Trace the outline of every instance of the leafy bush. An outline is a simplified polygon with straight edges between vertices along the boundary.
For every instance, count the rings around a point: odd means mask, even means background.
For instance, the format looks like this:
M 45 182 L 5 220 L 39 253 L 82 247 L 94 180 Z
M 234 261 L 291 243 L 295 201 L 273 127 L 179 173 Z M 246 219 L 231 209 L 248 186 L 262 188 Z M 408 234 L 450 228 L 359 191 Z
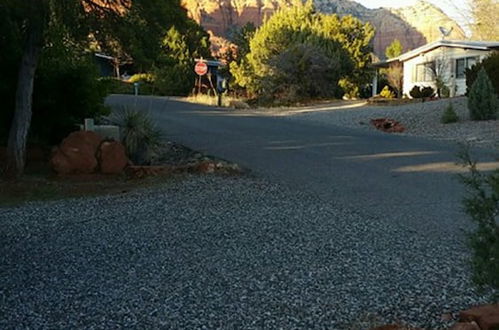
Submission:
M 131 76 L 128 80 L 128 82 L 133 83 L 137 82 L 141 82 L 152 83 L 154 80 L 154 76 L 151 74 L 146 73 L 142 73 L 140 74 L 135 74 Z
M 468 147 L 461 151 L 460 157 L 464 165 L 470 169 L 469 175 L 460 175 L 461 180 L 465 185 L 468 191 L 467 197 L 463 201 L 465 211 L 477 226 L 474 232 L 470 233 L 469 238 L 469 244 L 472 249 L 472 263 L 475 283 L 483 287 L 489 287 L 495 290 L 497 300 L 499 293 L 499 224 L 498 220 L 499 208 L 499 169 L 494 170 L 491 174 L 485 175 L 479 172 L 476 167 L 476 162 L 471 159 Z
M 358 98 L 360 94 L 360 90 L 358 85 L 350 79 L 344 78 L 343 78 L 338 81 L 338 86 L 342 88 L 343 93 L 343 97 L 347 99 L 354 99 Z
M 443 113 L 441 117 L 441 123 L 445 124 L 458 122 L 459 120 L 459 118 L 453 107 L 452 103 L 450 101 L 448 105 L 446 108 Z
M 82 123 L 84 118 L 93 118 L 108 114 L 109 110 L 104 104 L 104 99 L 107 94 L 106 84 L 98 79 L 99 75 L 97 69 L 91 60 L 87 58 L 76 58 L 72 61 L 61 57 L 45 56 L 40 64 L 37 77 L 35 81 L 35 88 L 33 96 L 33 113 L 30 138 L 52 144 L 56 144 L 70 132 L 77 129 L 77 125 Z
M 481 62 L 476 64 L 469 69 L 465 71 L 466 76 L 467 94 L 469 95 L 472 86 L 478 76 L 479 71 L 483 68 L 486 72 L 493 85 L 496 95 L 499 95 L 499 51 L 495 51 Z
M 360 86 L 370 80 L 368 72 L 365 68 L 370 61 L 370 41 L 374 34 L 373 28 L 350 16 L 341 17 L 316 13 L 311 2 L 294 6 L 278 11 L 257 30 L 250 41 L 250 51 L 239 63 L 235 62 L 231 63 L 230 68 L 236 84 L 247 89 L 249 93 L 258 97 L 279 98 L 280 94 L 272 95 L 272 91 L 279 90 L 278 86 L 269 86 L 269 79 L 275 74 L 277 60 L 285 51 L 290 57 L 292 52 L 300 49 L 300 45 L 309 45 L 314 47 L 318 52 L 317 56 L 323 56 L 333 61 L 338 68 L 335 79 L 327 85 L 337 84 L 340 78 L 345 79 L 344 90 L 353 96 L 358 96 Z M 316 70 L 317 77 L 322 80 L 332 73 L 327 70 L 322 71 Z M 292 78 L 299 83 L 302 78 L 307 85 L 307 77 L 297 76 Z M 306 72 L 307 68 L 299 68 L 293 72 Z M 304 91 L 308 88 L 299 87 Z M 354 88 L 350 88 L 353 84 Z
M 160 68 L 154 69 L 154 81 L 152 86 L 158 95 L 179 96 L 187 96 L 195 85 L 195 76 L 192 67 L 186 64 L 174 64 L 172 65 L 166 65 Z
M 388 87 L 390 86 L 385 86 L 380 93 L 380 96 L 384 98 L 391 99 L 395 98 L 395 93 Z
M 107 94 L 107 85 L 99 79 L 99 73 L 92 57 L 87 55 L 83 55 L 81 49 L 69 42 L 65 33 L 58 27 L 51 27 L 47 33 L 47 37 L 50 42 L 44 47 L 39 65 L 35 75 L 31 124 L 27 143 L 56 144 L 70 132 L 78 128 L 77 125 L 82 123 L 84 118 L 98 117 L 107 114 L 109 110 L 104 105 L 104 99 Z M 22 53 L 18 49 L 22 43 L 21 39 L 15 40 L 15 28 L 11 27 L 4 40 L 3 35 L 0 39 L 0 70 L 2 74 L 0 81 L 0 96 L 3 102 L 0 114 L 0 140 L 4 141 L 10 129 L 11 121 L 14 112 L 17 81 L 17 72 Z M 0 26 L 5 26 L 3 21 Z
M 450 96 L 450 88 L 448 86 L 444 85 L 442 85 L 440 89 L 440 93 L 439 97 L 444 98 L 449 98 Z
M 126 149 L 128 157 L 136 164 L 150 164 L 153 159 L 157 156 L 158 149 L 161 145 L 162 135 L 161 131 L 157 129 L 153 121 L 145 111 L 123 106 L 122 108 L 115 110 L 110 118 L 111 122 L 120 127 L 121 131 L 122 142 Z
M 427 87 L 423 87 L 421 90 L 421 94 L 422 98 L 429 98 L 434 96 L 435 95 L 435 91 L 432 87 L 428 86 Z
M 305 98 L 316 98 L 332 96 L 338 93 L 338 89 L 337 82 L 339 78 L 338 72 L 340 64 L 337 60 L 326 56 L 318 49 L 312 45 L 304 44 L 296 44 L 270 60 L 269 64 L 272 68 L 272 74 L 262 84 L 263 89 L 270 95 L 276 96 L 283 102 L 295 102 Z
M 113 94 L 133 94 L 134 92 L 134 88 L 133 84 L 123 81 L 122 80 L 110 77 L 105 77 L 100 79 L 103 84 L 108 92 L 108 93 Z
M 418 98 L 422 98 L 422 95 L 421 90 L 419 86 L 415 85 L 410 91 L 409 93 L 411 97 L 418 99 Z
M 499 110 L 498 100 L 491 82 L 484 68 L 482 68 L 478 74 L 477 78 L 472 86 L 468 96 L 468 106 L 470 113 L 470 118 L 473 120 L 487 120 L 496 119 L 498 110 Z
M 435 94 L 435 90 L 431 87 L 430 86 L 422 87 L 416 85 L 416 86 L 413 87 L 409 93 L 411 97 L 416 98 L 423 98 L 421 99 L 433 97 Z

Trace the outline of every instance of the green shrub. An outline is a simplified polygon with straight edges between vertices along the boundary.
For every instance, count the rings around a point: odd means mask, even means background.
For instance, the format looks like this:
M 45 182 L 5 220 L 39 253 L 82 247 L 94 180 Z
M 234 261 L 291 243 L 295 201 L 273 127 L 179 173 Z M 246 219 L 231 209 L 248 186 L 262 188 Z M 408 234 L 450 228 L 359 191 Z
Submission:
M 441 123 L 445 124 L 458 122 L 459 120 L 459 118 L 453 107 L 452 103 L 449 102 L 448 106 L 446 108 L 443 113 L 441 117 Z
M 432 87 L 428 86 L 421 88 L 421 94 L 422 98 L 429 98 L 434 96 L 435 95 L 435 91 Z
M 272 72 L 265 81 L 261 83 L 267 97 L 277 97 L 280 101 L 292 103 L 298 101 L 309 98 L 331 97 L 338 93 L 338 87 L 336 83 L 339 78 L 338 72 L 341 64 L 333 58 L 329 58 L 319 49 L 313 45 L 303 44 L 297 44 L 292 46 L 270 60 L 269 62 Z
M 496 119 L 498 110 L 499 110 L 498 100 L 491 82 L 484 68 L 479 71 L 477 78 L 472 86 L 468 96 L 468 106 L 470 113 L 470 118 L 473 120 L 487 120 Z
M 133 84 L 126 82 L 116 78 L 109 77 L 105 77 L 100 79 L 103 84 L 107 90 L 109 94 L 133 94 L 134 92 L 134 88 Z
M 421 98 L 423 99 L 433 97 L 435 94 L 435 90 L 431 87 L 430 86 L 422 87 L 415 85 L 411 90 L 409 93 L 411 97 L 416 98 L 416 99 Z
M 152 86 L 158 95 L 177 96 L 187 96 L 195 85 L 195 75 L 192 68 L 186 64 L 170 64 L 154 70 L 154 81 Z
M 450 88 L 448 86 L 444 85 L 442 85 L 440 89 L 439 97 L 444 98 L 449 98 L 450 96 Z
M 153 121 L 145 111 L 129 107 L 123 107 L 115 110 L 110 118 L 111 122 L 120 127 L 122 142 L 126 149 L 128 157 L 136 164 L 150 164 L 157 155 L 158 150 L 161 145 L 162 135 L 161 131 L 157 129 Z
M 36 72 L 33 95 L 32 120 L 27 143 L 56 144 L 70 132 L 78 128 L 78 124 L 83 123 L 83 119 L 97 117 L 107 114 L 109 110 L 104 106 L 104 99 L 107 94 L 107 84 L 99 79 L 99 74 L 95 64 L 90 56 L 83 56 L 73 48 L 53 42 L 43 50 L 42 57 Z M 0 142 L 5 144 L 7 135 L 10 129 L 11 121 L 14 111 L 17 80 L 17 73 L 21 54 L 14 55 L 15 51 L 14 42 L 5 45 L 0 37 L 0 70 L 2 74 L 0 81 L 0 95 L 3 103 L 0 112 Z
M 394 92 L 390 90 L 389 86 L 385 86 L 380 93 L 380 96 L 384 98 L 391 99 L 395 98 L 395 94 Z
M 33 114 L 30 132 L 30 139 L 51 144 L 56 144 L 69 133 L 77 129 L 77 125 L 82 123 L 84 118 L 95 118 L 109 113 L 109 109 L 104 104 L 104 99 L 107 94 L 106 84 L 99 79 L 98 71 L 94 63 L 88 58 L 76 58 L 72 61 L 62 58 L 45 56 L 40 64 L 35 82 L 35 86 L 33 97 Z
M 338 86 L 342 88 L 344 95 L 342 96 L 346 99 L 356 99 L 359 97 L 360 93 L 360 89 L 358 85 L 350 79 L 344 78 L 343 78 L 338 81 Z
M 296 5 L 279 11 L 270 18 L 255 32 L 250 41 L 250 51 L 239 63 L 234 62 L 229 66 L 236 85 L 246 88 L 250 95 L 271 99 L 278 99 L 282 96 L 286 97 L 289 93 L 280 94 L 279 86 L 269 85 L 269 81 L 273 81 L 275 71 L 280 70 L 277 65 L 276 58 L 285 57 L 303 58 L 307 61 L 294 63 L 296 67 L 292 72 L 300 74 L 301 72 L 314 71 L 317 78 L 326 81 L 329 75 L 336 79 L 328 81 L 327 85 L 340 85 L 342 91 L 335 86 L 334 89 L 339 91 L 337 97 L 341 97 L 341 91 L 348 97 L 359 97 L 360 87 L 371 80 L 370 73 L 366 68 L 371 59 L 371 40 L 374 35 L 374 30 L 370 24 L 364 23 L 349 15 L 342 17 L 317 13 L 311 1 L 299 5 L 300 1 L 295 1 Z M 307 60 L 315 57 L 314 53 L 309 55 L 302 49 L 303 45 L 311 46 L 320 51 L 316 57 L 323 56 L 338 68 L 334 73 L 329 70 L 321 71 Z M 293 79 L 293 87 L 299 88 L 300 92 L 308 89 L 307 85 L 311 78 L 304 76 L 292 76 L 291 71 L 288 76 Z M 304 87 L 296 83 L 304 81 Z M 312 90 L 322 89 L 319 85 Z
M 496 95 L 499 95 L 499 51 L 495 51 L 481 62 L 473 66 L 465 72 L 466 76 L 467 94 L 469 95 L 471 88 L 473 84 L 477 78 L 479 71 L 483 68 L 486 72 L 494 87 Z
M 465 185 L 468 192 L 466 197 L 463 202 L 465 212 L 469 215 L 472 220 L 477 226 L 475 230 L 469 234 L 469 244 L 472 250 L 472 263 L 475 283 L 482 287 L 488 287 L 495 290 L 495 300 L 499 299 L 499 224 L 498 220 L 499 208 L 499 169 L 494 170 L 491 174 L 485 175 L 477 170 L 476 166 L 476 162 L 471 159 L 468 148 L 464 148 L 461 152 L 460 157 L 464 165 L 468 167 L 470 171 L 468 175 L 460 175 L 461 180 Z
M 421 88 L 419 86 L 415 85 L 409 92 L 410 96 L 417 99 L 422 98 Z
M 143 73 L 139 74 L 135 74 L 131 76 L 128 80 L 129 83 L 144 82 L 148 83 L 152 83 L 154 81 L 154 77 L 152 74 L 146 73 Z

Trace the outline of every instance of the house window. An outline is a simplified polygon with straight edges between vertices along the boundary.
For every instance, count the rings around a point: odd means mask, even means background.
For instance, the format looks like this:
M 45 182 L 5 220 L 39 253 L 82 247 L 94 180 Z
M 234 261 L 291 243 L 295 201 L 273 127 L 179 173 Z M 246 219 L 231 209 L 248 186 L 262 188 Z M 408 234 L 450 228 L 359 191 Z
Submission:
M 460 79 L 465 78 L 465 73 L 466 69 L 470 68 L 478 62 L 478 58 L 476 57 L 466 57 L 468 58 L 464 58 L 456 59 L 456 78 Z
M 433 81 L 434 79 L 435 66 L 435 62 L 429 62 L 425 63 L 416 65 L 416 77 L 415 82 L 424 82 Z

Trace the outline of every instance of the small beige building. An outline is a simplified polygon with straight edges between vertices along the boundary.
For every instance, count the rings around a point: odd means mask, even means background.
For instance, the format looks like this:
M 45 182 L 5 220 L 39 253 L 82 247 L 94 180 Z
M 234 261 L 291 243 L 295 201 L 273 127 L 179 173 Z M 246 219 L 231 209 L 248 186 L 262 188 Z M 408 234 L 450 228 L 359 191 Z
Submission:
M 415 86 L 430 86 L 436 89 L 435 83 L 437 78 L 441 79 L 450 90 L 450 95 L 455 96 L 464 95 L 466 92 L 466 83 L 465 70 L 482 60 L 494 50 L 499 50 L 499 41 L 464 41 L 441 40 L 424 45 L 394 58 L 383 62 L 373 63 L 373 66 L 377 68 L 388 67 L 396 63 L 403 63 L 403 94 L 409 95 L 409 91 Z M 377 81 L 374 81 L 373 86 L 377 86 Z

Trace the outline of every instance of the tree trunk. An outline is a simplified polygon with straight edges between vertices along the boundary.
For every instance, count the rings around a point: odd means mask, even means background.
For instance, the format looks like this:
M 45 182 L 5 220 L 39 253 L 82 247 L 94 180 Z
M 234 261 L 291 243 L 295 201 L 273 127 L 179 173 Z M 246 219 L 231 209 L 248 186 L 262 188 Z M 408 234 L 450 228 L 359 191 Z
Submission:
M 7 165 L 5 171 L 6 178 L 11 179 L 15 179 L 22 175 L 25 167 L 26 149 L 26 145 L 32 114 L 32 98 L 35 73 L 37 68 L 42 47 L 43 30 L 33 25 L 29 30 L 23 55 L 19 70 L 16 94 L 14 116 L 10 127 L 7 150 Z

